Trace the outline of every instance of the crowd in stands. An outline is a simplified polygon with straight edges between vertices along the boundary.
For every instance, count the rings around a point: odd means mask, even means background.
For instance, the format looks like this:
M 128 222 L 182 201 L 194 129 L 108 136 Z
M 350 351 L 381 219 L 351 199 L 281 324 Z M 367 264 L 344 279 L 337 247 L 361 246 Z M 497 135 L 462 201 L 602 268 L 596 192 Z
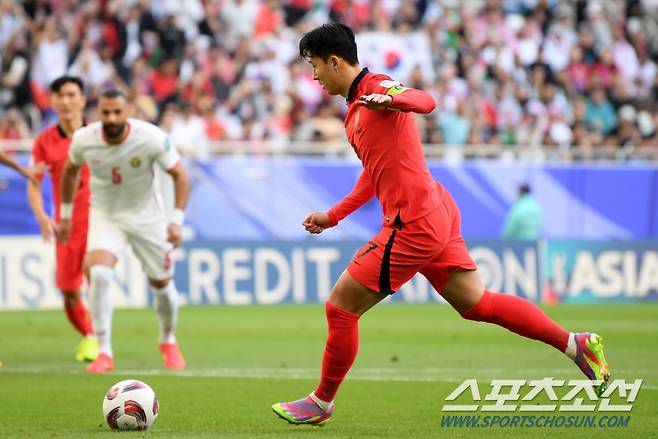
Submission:
M 344 22 L 356 31 L 361 65 L 383 72 L 406 85 L 430 91 L 438 101 L 437 111 L 417 118 L 425 144 L 554 145 L 559 148 L 644 148 L 658 145 L 658 0 L 108 0 L 0 0 L 0 140 L 32 137 L 54 120 L 48 97 L 49 82 L 65 73 L 81 76 L 86 83 L 90 113 L 101 90 L 111 86 L 123 89 L 133 103 L 137 116 L 161 125 L 184 150 L 199 157 L 207 157 L 212 140 L 271 140 L 282 148 L 290 141 L 342 141 L 345 101 L 339 97 L 328 97 L 313 79 L 309 64 L 300 58 L 297 43 L 303 33 L 328 20 Z

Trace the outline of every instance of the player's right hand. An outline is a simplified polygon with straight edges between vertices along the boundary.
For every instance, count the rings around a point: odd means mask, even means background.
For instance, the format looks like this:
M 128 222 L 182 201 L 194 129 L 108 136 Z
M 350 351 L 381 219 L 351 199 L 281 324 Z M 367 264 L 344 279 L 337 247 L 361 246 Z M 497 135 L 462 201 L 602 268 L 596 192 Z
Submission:
M 51 241 L 52 236 L 57 233 L 56 225 L 50 217 L 46 215 L 38 220 L 39 225 L 41 234 L 43 241 L 47 243 Z
M 313 234 L 317 234 L 321 233 L 325 229 L 331 227 L 331 223 L 330 218 L 328 214 L 324 212 L 314 212 L 309 214 L 302 224 L 308 232 Z
M 59 242 L 63 243 L 67 243 L 69 240 L 71 232 L 71 219 L 60 219 L 60 220 L 57 226 L 57 238 Z
M 180 246 L 182 243 L 182 230 L 180 225 L 173 223 L 169 223 L 167 230 L 167 241 L 171 243 L 175 248 Z

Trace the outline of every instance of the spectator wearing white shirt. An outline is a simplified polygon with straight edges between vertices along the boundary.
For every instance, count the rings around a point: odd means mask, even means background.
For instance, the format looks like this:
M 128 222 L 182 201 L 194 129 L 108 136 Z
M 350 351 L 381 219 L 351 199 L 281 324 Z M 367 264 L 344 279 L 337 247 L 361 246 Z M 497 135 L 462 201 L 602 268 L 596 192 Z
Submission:
M 69 48 L 69 44 L 64 36 L 59 24 L 54 17 L 50 17 L 45 20 L 43 29 L 37 36 L 36 51 L 32 60 L 32 78 L 45 90 L 53 80 L 65 74 L 68 66 Z

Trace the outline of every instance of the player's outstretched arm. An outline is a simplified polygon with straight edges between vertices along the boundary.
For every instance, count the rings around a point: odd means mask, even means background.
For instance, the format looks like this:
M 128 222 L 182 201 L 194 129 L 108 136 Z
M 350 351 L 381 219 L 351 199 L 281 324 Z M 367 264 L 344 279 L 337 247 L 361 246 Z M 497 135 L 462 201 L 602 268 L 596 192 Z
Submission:
M 377 93 L 361 96 L 356 104 L 367 108 L 376 110 L 387 109 L 397 110 L 405 112 L 413 112 L 421 114 L 427 114 L 431 112 L 435 109 L 436 103 L 433 97 L 429 94 L 421 90 L 397 86 L 392 87 L 384 94 Z
M 60 242 L 67 242 L 70 236 L 71 228 L 71 221 L 73 206 L 73 198 L 80 166 L 73 164 L 68 157 L 63 167 L 60 185 L 60 218 L 57 229 L 57 237 Z
M 375 191 L 368 175 L 363 171 L 360 176 L 351 192 L 327 212 L 330 219 L 330 227 L 334 226 L 340 221 L 362 206 L 374 197 Z
M 327 228 L 335 226 L 338 222 L 369 201 L 376 194 L 370 180 L 364 171 L 360 176 L 352 191 L 341 201 L 327 212 L 314 212 L 308 215 L 302 224 L 309 233 L 318 234 Z
M 175 166 L 167 171 L 172 177 L 174 185 L 175 203 L 175 208 L 169 225 L 167 230 L 168 234 L 168 240 L 176 247 L 180 246 L 182 242 L 182 225 L 184 221 L 184 212 L 189 196 L 189 178 L 187 172 L 179 161 Z
M 7 154 L 2 151 L 0 151 L 0 163 L 9 167 L 19 172 L 20 172 L 21 167 L 17 162 L 10 158 Z
M 5 165 L 15 170 L 30 181 L 36 183 L 38 182 L 38 175 L 43 172 L 43 166 L 29 167 L 24 167 L 12 159 L 5 153 L 2 151 L 0 151 L 0 163 Z

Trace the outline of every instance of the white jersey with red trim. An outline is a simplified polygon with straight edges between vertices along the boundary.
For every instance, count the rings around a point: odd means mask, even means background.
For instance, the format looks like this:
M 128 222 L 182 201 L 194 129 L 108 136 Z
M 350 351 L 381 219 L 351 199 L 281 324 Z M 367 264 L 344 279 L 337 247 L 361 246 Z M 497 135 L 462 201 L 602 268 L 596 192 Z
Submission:
M 166 170 L 172 169 L 180 161 L 180 156 L 165 132 L 153 124 L 140 120 L 129 118 L 123 141 L 118 144 L 109 144 L 104 137 L 101 122 L 95 122 L 77 130 L 73 136 L 68 157 L 72 163 L 79 166 L 86 162 L 90 171 L 91 208 L 110 214 L 142 215 L 147 212 L 163 211 L 159 193 L 154 186 L 154 163 Z

